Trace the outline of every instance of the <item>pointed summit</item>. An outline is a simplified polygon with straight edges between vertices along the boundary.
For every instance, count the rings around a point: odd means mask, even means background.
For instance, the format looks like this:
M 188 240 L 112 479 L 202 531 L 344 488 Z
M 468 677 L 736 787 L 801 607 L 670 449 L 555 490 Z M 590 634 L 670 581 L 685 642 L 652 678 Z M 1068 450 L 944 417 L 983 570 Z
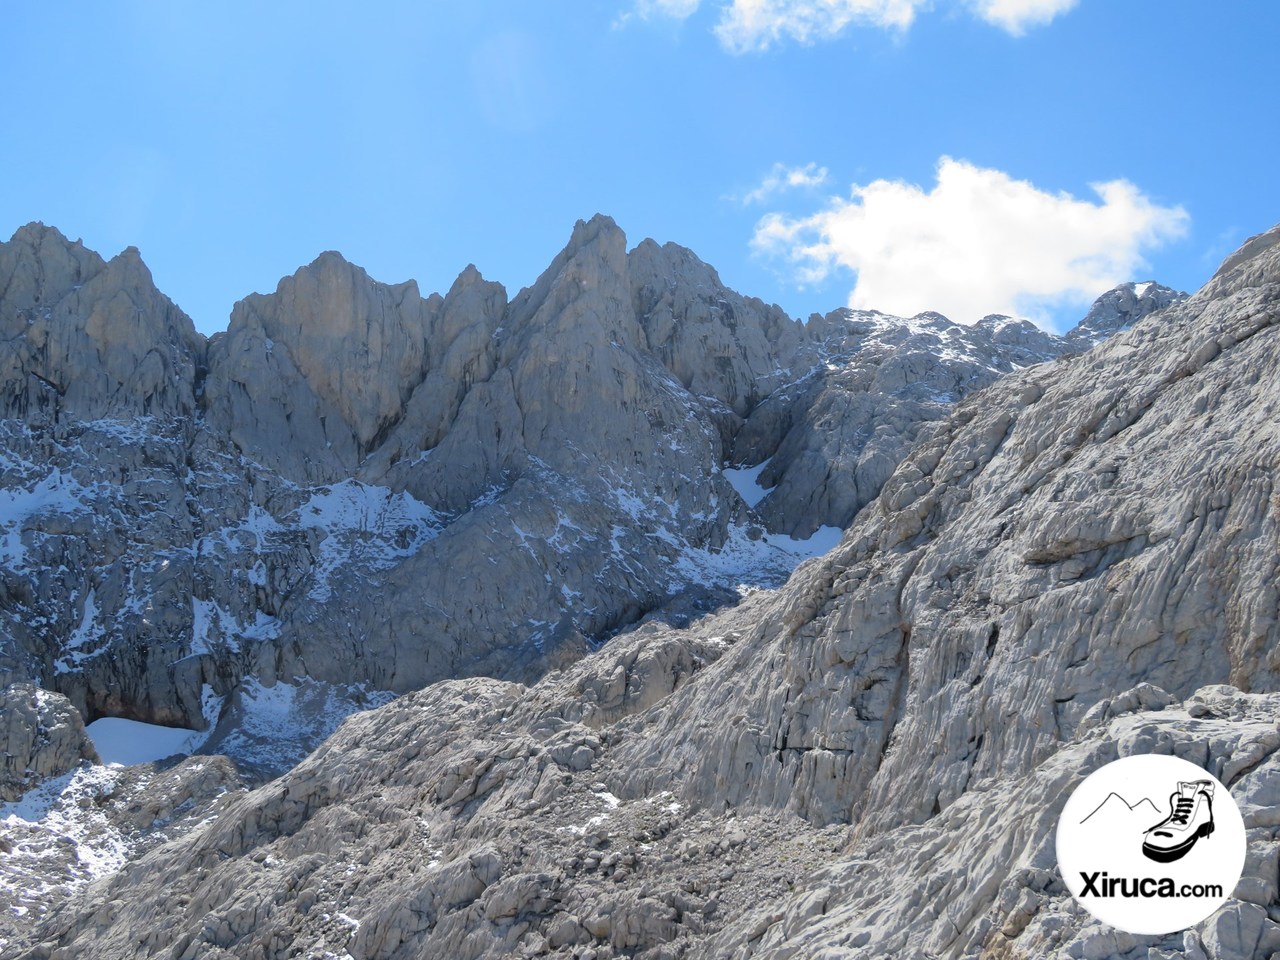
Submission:
M 611 216 L 598 213 L 588 220 L 578 220 L 575 224 L 571 237 L 565 249 L 566 252 L 573 252 L 602 240 L 612 242 L 619 238 L 625 245 L 625 235 Z
M 0 400 L 7 415 L 55 419 L 68 413 L 87 418 L 161 413 L 182 415 L 194 409 L 193 376 L 205 348 L 190 319 L 158 290 L 136 247 L 129 247 L 108 262 L 78 241 L 71 242 L 57 229 L 34 222 L 19 229 L 8 243 L 0 244 Z
M 96 252 L 86 249 L 80 240 L 71 241 L 56 228 L 36 221 L 17 229 L 8 243 L 0 245 L 0 288 L 5 290 L 6 304 L 11 309 L 22 309 L 39 304 L 50 304 L 68 293 L 75 286 L 85 283 L 104 269 L 106 262 Z
M 588 221 L 578 220 L 567 244 L 531 287 L 524 289 L 512 300 L 508 325 L 514 330 L 519 330 L 532 323 L 539 327 L 550 324 L 561 328 L 582 312 L 581 306 L 570 310 L 570 306 L 588 296 L 600 302 L 590 311 L 595 318 L 611 328 L 611 335 L 626 342 L 634 342 L 637 332 L 629 310 L 619 311 L 629 300 L 625 234 L 610 217 L 598 213 Z
M 211 354 L 207 396 L 226 400 L 215 416 L 228 419 L 227 426 L 239 443 L 291 476 L 324 483 L 351 473 L 378 437 L 401 416 L 408 396 L 425 374 L 427 334 L 440 307 L 439 297 L 424 301 L 414 280 L 392 285 L 373 280 L 364 269 L 334 251 L 327 251 L 279 282 L 273 295 L 252 295 L 235 304 L 226 336 L 218 340 Z M 281 442 L 289 432 L 307 448 L 305 452 Z
M 1064 337 L 1073 348 L 1083 350 L 1095 345 L 1113 334 L 1129 328 L 1149 315 L 1186 300 L 1189 295 L 1152 281 L 1122 283 L 1097 298 L 1084 318 Z
M 47 241 L 57 242 L 69 246 L 82 244 L 81 240 L 71 241 L 55 227 L 47 225 L 40 221 L 32 221 L 18 228 L 11 237 L 10 243 L 24 243 L 30 245 L 37 246 Z

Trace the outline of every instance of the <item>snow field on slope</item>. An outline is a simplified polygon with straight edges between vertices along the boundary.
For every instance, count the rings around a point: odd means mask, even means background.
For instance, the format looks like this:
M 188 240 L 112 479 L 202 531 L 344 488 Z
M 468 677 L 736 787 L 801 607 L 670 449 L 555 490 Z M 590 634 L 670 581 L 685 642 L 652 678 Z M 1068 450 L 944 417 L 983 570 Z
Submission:
M 87 725 L 86 730 L 104 764 L 127 766 L 158 761 L 176 755 L 185 756 L 197 751 L 209 737 L 221 711 L 223 698 L 216 696 L 210 686 L 204 685 L 202 689 L 202 713 L 209 727 L 203 731 L 159 725 L 123 718 L 103 717 Z
M 73 772 L 46 781 L 28 791 L 19 801 L 0 804 L 0 838 L 10 849 L 0 861 L 0 900 L 15 916 L 44 915 L 57 894 L 66 894 L 75 888 L 118 871 L 127 862 L 130 852 L 128 840 L 111 824 L 100 804 L 115 791 L 118 774 L 114 768 L 86 765 Z
M 760 475 L 768 466 L 772 457 L 753 467 L 727 467 L 721 471 L 748 507 L 755 508 L 771 488 L 766 488 L 760 485 L 759 480 Z
M 315 583 L 310 592 L 311 599 L 324 603 L 331 595 L 330 576 L 343 564 L 359 560 L 378 570 L 390 567 L 398 560 L 416 553 L 423 543 L 435 538 L 444 524 L 438 513 L 406 492 L 394 493 L 388 488 L 365 484 L 356 480 L 347 480 L 318 490 L 296 510 L 296 525 L 301 528 L 318 528 L 326 532 L 315 569 Z

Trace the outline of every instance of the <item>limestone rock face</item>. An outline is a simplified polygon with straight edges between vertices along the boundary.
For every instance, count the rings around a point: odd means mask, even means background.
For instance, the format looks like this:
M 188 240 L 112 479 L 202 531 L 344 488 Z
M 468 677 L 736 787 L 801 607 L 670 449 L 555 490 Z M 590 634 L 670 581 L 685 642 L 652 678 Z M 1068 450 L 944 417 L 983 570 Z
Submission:
M 130 247 L 107 263 L 79 242 L 71 243 L 56 230 L 34 223 L 19 229 L 8 243 L 0 245 L 0 399 L 5 417 L 49 425 L 63 419 L 89 420 L 125 416 L 184 417 L 194 412 L 194 373 L 203 360 L 204 341 L 185 314 L 156 290 L 136 248 Z
M 22 227 L 0 250 L 0 388 L 5 408 L 0 433 L 3 454 L 4 543 L 0 550 L 0 684 L 31 679 L 64 693 L 89 720 L 106 710 L 181 720 L 186 710 L 172 663 L 174 618 L 190 607 L 189 560 L 169 551 L 192 540 L 184 479 L 198 419 L 197 387 L 206 345 L 188 318 L 154 287 L 150 275 L 133 247 L 108 261 L 41 224 Z M 117 658 L 109 664 L 103 640 L 109 634 L 117 637 Z M 157 614 L 125 599 L 160 601 Z
M 769 490 L 756 509 L 769 530 L 806 538 L 820 526 L 846 527 L 858 510 L 877 496 L 881 487 L 927 425 L 946 416 L 958 400 L 1017 367 L 1050 360 L 1065 352 L 1057 339 L 1023 322 L 991 317 L 970 328 L 931 313 L 909 320 L 874 313 L 841 310 L 810 320 L 809 328 L 820 340 L 821 359 L 803 377 L 775 391 L 756 408 L 735 438 L 731 460 L 748 464 L 767 462 L 758 482 Z
M 38 782 L 73 770 L 83 761 L 98 762 L 97 750 L 86 734 L 82 718 L 66 698 L 28 683 L 14 683 L 0 691 L 0 800 L 10 801 L 18 799 L 25 791 Z
M 717 473 L 723 455 L 711 417 L 649 353 L 631 305 L 625 237 L 608 217 L 579 223 L 565 249 L 533 286 L 516 297 L 498 320 L 502 300 L 473 274 L 465 274 L 445 301 L 444 314 L 480 303 L 487 339 L 468 355 L 476 361 L 442 437 L 438 407 L 417 407 L 415 394 L 392 440 L 406 455 L 386 469 L 385 482 L 404 485 L 406 495 L 440 513 L 439 528 L 384 576 L 384 586 L 355 609 L 313 592 L 296 600 L 295 618 L 316 625 L 303 650 L 282 649 L 280 669 L 336 680 L 356 666 L 372 684 L 402 691 L 448 676 L 483 673 L 524 678 L 535 675 L 559 657 L 580 655 L 586 636 L 598 636 L 636 618 L 681 588 L 680 563 L 687 547 L 702 550 L 723 545 L 736 507 L 731 489 Z M 354 579 L 335 588 L 339 597 L 360 589 Z M 410 441 L 439 436 L 437 444 L 423 451 Z M 381 637 L 378 658 L 368 657 L 369 637 Z M 373 480 L 374 463 L 362 475 Z
M 802 375 L 778 387 L 753 410 L 733 442 L 729 459 L 745 466 L 767 462 L 758 480 L 768 490 L 756 510 L 768 530 L 807 538 L 820 526 L 846 527 L 857 512 L 877 496 L 888 477 L 930 424 L 947 417 L 957 402 L 1009 372 L 1084 351 L 1119 330 L 1187 296 L 1150 282 L 1123 284 L 1097 299 L 1084 320 L 1063 337 L 1052 335 L 1025 321 L 993 314 L 968 327 L 931 312 L 904 319 L 870 311 L 839 310 L 811 318 L 806 329 L 816 345 L 816 358 L 801 371 Z
M 660 246 L 646 239 L 628 255 L 633 308 L 642 327 L 646 346 L 694 397 L 718 400 L 733 418 L 744 418 L 769 394 L 799 376 L 816 355 L 810 333 L 778 308 L 738 294 L 724 287 L 714 269 L 700 260 L 692 251 L 671 243 Z
M 1267 475 L 1280 450 L 1270 407 L 1280 320 L 1280 258 L 1261 256 L 1214 278 L 1197 296 L 1072 360 L 1013 373 L 965 402 L 906 458 L 847 532 L 840 548 L 824 558 L 775 615 L 716 665 L 733 684 L 697 683 L 677 692 L 664 714 L 665 732 L 632 738 L 631 768 L 646 771 L 688 739 L 681 715 L 742 717 L 683 754 L 688 796 L 784 804 L 819 822 L 858 820 L 865 835 L 891 823 L 926 820 L 982 778 L 1022 775 L 1050 754 L 1101 699 L 1146 681 L 1182 698 L 1207 681 L 1264 691 L 1275 686 L 1273 586 L 1277 556 Z M 750 664 L 776 661 L 779 672 L 754 684 Z
M 698 314 L 699 297 L 681 290 L 715 274 L 690 255 L 660 254 L 656 264 L 688 260 L 674 288 L 682 323 L 704 324 L 738 367 L 717 382 L 718 359 L 681 358 L 683 375 L 720 392 L 703 398 L 688 391 L 654 351 L 636 311 L 636 291 L 653 285 L 652 268 L 638 284 L 623 232 L 605 216 L 578 224 L 567 246 L 536 283 L 509 303 L 505 290 L 468 266 L 445 296 L 422 297 L 413 283 L 382 285 L 334 253 L 324 254 L 267 294 L 237 303 L 229 330 L 203 343 L 128 251 L 109 263 L 46 227 L 27 227 L 0 249 L 13 404 L 0 426 L 5 457 L 0 518 L 0 681 L 34 680 L 67 696 L 88 721 L 105 714 L 203 729 L 208 701 L 232 702 L 242 680 L 312 679 L 404 692 L 443 678 L 484 673 L 528 680 L 659 607 L 677 617 L 733 598 L 739 583 L 780 583 L 797 561 L 795 550 L 767 543 L 720 472 L 727 427 L 772 380 L 769 342 L 776 334 L 784 354 L 800 339 L 797 325 L 718 286 L 713 292 L 739 305 L 737 326 Z M 159 387 L 136 376 L 158 363 Z
M 801 891 L 780 909 L 775 904 L 746 913 L 718 935 L 708 952 L 725 957 L 777 958 L 835 953 L 855 959 L 920 952 L 954 957 L 1079 956 L 1243 958 L 1272 955 L 1280 946 L 1280 926 L 1272 918 L 1276 901 L 1274 820 L 1280 811 L 1272 784 L 1277 774 L 1276 694 L 1252 695 L 1213 686 L 1166 708 L 1136 706 L 1121 717 L 1079 733 L 1024 777 L 987 780 L 925 823 L 901 826 L 864 842 L 816 872 Z M 1171 754 L 1201 765 L 1227 782 L 1246 822 L 1249 847 L 1244 874 L 1232 898 L 1206 921 L 1186 931 L 1164 936 L 1135 936 L 1092 920 L 1072 899 L 1059 876 L 1054 841 L 1061 806 L 1087 774 L 1120 757 L 1151 752 Z M 1220 714 L 1204 711 L 1203 701 L 1232 701 L 1237 709 L 1235 722 L 1213 729 Z
M 1025 325 L 994 319 L 969 330 L 932 316 L 906 322 L 842 311 L 802 328 L 777 310 L 723 288 L 714 270 L 681 247 L 644 242 L 628 254 L 624 234 L 607 216 L 579 223 L 564 250 L 532 287 L 513 298 L 468 266 L 445 296 L 422 297 L 413 283 L 382 285 L 332 252 L 235 307 L 229 331 L 204 343 L 129 251 L 109 262 L 35 224 L 0 249 L 11 406 L 1 428 L 6 456 L 0 654 L 0 681 L 35 680 L 66 695 L 88 720 L 111 715 L 202 728 L 208 698 L 228 698 L 242 680 L 313 679 L 404 692 L 447 677 L 484 673 L 527 680 L 660 607 L 677 619 L 734 597 L 737 584 L 778 584 L 797 561 L 797 552 L 759 529 L 805 536 L 821 524 L 842 525 L 877 492 L 921 430 L 968 390 L 1057 349 L 1057 341 Z M 750 511 L 722 476 L 721 465 L 766 459 L 770 495 Z
M 227 434 L 247 456 L 301 482 L 331 482 L 352 476 L 364 456 L 401 417 L 412 390 L 422 381 L 427 365 L 427 339 L 442 306 L 438 297 L 424 301 L 413 281 L 393 286 L 376 282 L 336 253 L 328 252 L 280 283 L 274 295 L 253 295 L 236 304 L 228 331 L 211 343 L 206 399 L 210 426 Z
M 402 418 L 375 453 L 362 466 L 359 476 L 371 479 L 382 478 L 394 489 L 403 489 L 423 465 L 422 452 L 434 450 L 451 430 L 462 404 L 472 389 L 489 381 L 496 371 L 496 339 L 507 305 L 507 294 L 501 284 L 485 280 L 472 265 L 461 274 L 445 297 L 438 318 L 426 341 L 426 375 L 411 393 Z M 461 509 L 470 502 L 466 491 L 444 483 L 437 491 L 436 502 L 448 509 Z
M 708 505 L 693 479 L 710 475 L 719 465 L 720 448 L 708 433 L 708 416 L 649 354 L 630 302 L 625 236 L 609 218 L 599 217 L 577 225 L 569 243 L 534 285 L 513 300 L 497 328 L 491 325 L 492 353 L 485 355 L 447 433 L 423 460 L 403 475 L 408 489 L 427 502 L 457 510 L 492 490 L 506 489 L 533 466 L 579 481 L 584 456 L 600 464 L 604 477 L 615 487 L 640 486 L 644 500 L 659 495 L 680 512 L 699 513 Z
M 1123 283 L 1097 299 L 1081 322 L 1066 335 L 1068 342 L 1078 349 L 1085 349 L 1098 343 L 1112 334 L 1128 328 L 1150 314 L 1186 300 L 1188 295 L 1152 281 Z

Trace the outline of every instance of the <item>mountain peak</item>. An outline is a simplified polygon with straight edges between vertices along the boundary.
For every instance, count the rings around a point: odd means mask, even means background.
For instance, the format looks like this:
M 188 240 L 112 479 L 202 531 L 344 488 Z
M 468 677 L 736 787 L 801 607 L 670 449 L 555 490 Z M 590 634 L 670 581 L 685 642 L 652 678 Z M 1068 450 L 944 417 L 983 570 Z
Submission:
M 79 239 L 72 241 L 56 228 L 34 220 L 16 230 L 8 244 L 0 245 L 4 249 L 0 256 L 0 274 L 30 274 L 28 281 L 48 290 L 34 292 L 47 303 L 56 288 L 61 293 L 73 285 L 83 283 L 103 269 L 105 261 L 101 256 L 85 247 Z
M 1145 317 L 1187 299 L 1187 294 L 1150 280 L 1139 282 L 1131 281 L 1119 284 L 1096 299 L 1083 319 L 1064 336 L 1075 348 L 1086 349 L 1115 333 L 1127 329 Z
M 157 289 L 137 247 L 128 247 L 108 262 L 78 241 L 69 241 L 58 229 L 32 222 L 19 229 L 9 243 L 0 245 L 0 326 L 5 346 L 0 351 L 0 388 L 7 413 L 39 420 L 65 416 L 91 418 L 111 415 L 185 413 L 195 406 L 192 386 L 197 359 L 203 352 L 203 341 L 187 317 Z
M 309 263 L 300 267 L 290 276 L 282 279 L 278 288 L 289 280 L 296 280 L 303 276 L 321 277 L 326 276 L 343 276 L 362 275 L 368 279 L 366 271 L 361 267 L 351 262 L 342 254 L 335 250 L 324 250 Z
M 570 254 L 601 242 L 621 243 L 625 250 L 625 234 L 611 216 L 598 213 L 588 220 L 578 220 L 563 253 Z
M 16 229 L 9 242 L 17 242 L 37 245 L 51 239 L 69 246 L 76 245 L 82 245 L 80 240 L 71 241 L 55 227 L 47 225 L 40 221 L 32 221 Z

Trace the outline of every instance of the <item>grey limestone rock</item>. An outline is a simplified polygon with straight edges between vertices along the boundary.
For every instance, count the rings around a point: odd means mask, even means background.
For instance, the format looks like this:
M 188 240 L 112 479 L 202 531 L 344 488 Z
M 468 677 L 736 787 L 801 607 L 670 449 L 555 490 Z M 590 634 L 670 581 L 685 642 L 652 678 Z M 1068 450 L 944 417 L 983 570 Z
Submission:
M 81 764 L 77 769 L 34 787 L 19 805 L 5 808 L 0 819 L 0 918 L 0 957 L 25 951 L 25 934 L 85 889 L 114 873 L 128 858 L 137 858 L 216 816 L 219 806 L 228 802 L 242 789 L 233 763 L 223 757 L 204 756 L 165 764 L 147 764 L 130 767 Z M 119 905 L 110 902 L 103 907 L 102 917 L 111 917 Z M 182 902 L 185 895 L 178 891 L 173 902 Z M 47 951 L 37 945 L 36 955 Z
M 875 498 L 886 479 L 928 424 L 943 417 L 959 399 L 1014 368 L 1013 362 L 1001 356 L 983 327 L 965 327 L 933 314 L 907 321 L 874 313 L 843 310 L 809 322 L 822 337 L 822 358 L 802 379 L 775 392 L 754 411 L 734 441 L 733 460 L 744 463 L 768 462 L 758 481 L 769 490 L 756 509 L 770 530 L 805 537 L 822 525 L 844 528 L 863 505 Z
M 28 683 L 14 683 L 0 691 L 0 800 L 13 801 L 36 783 L 75 770 L 83 761 L 98 762 L 97 750 L 86 734 L 83 719 L 66 698 Z
M 1097 299 L 1084 318 L 1066 336 L 1067 341 L 1076 349 L 1087 349 L 1113 334 L 1129 328 L 1148 315 L 1184 301 L 1189 295 L 1152 281 L 1123 283 Z
M 184 417 L 193 414 L 195 371 L 203 361 L 204 341 L 184 314 L 156 289 L 137 249 L 132 246 L 107 262 L 78 242 L 72 243 L 54 229 L 34 223 L 19 229 L 7 244 L 0 245 L 0 398 L 5 416 L 50 425 L 66 419 L 85 420 L 124 416 Z
M 282 281 L 275 293 L 237 303 L 229 330 L 205 342 L 155 289 L 134 251 L 107 262 L 46 227 L 25 227 L 0 251 L 13 399 L 3 424 L 4 535 L 0 568 L 0 680 L 35 680 L 66 695 L 88 721 L 107 714 L 201 729 L 208 697 L 229 697 L 243 679 L 310 678 L 404 692 L 442 678 L 484 673 L 529 679 L 660 607 L 678 616 L 728 597 L 739 581 L 779 582 L 794 563 L 784 554 L 755 569 L 716 556 L 728 540 L 746 544 L 744 509 L 720 473 L 727 426 L 785 372 L 778 359 L 804 340 L 797 323 L 720 287 L 711 269 L 677 247 L 627 252 L 624 233 L 606 216 L 578 224 L 567 246 L 534 285 L 509 303 L 505 290 L 468 266 L 445 297 L 422 297 L 412 282 L 387 286 L 331 252 Z M 675 310 L 658 333 L 657 270 L 677 271 L 663 293 Z M 716 344 L 717 357 L 683 356 L 703 341 Z M 159 387 L 133 375 L 157 363 Z M 679 375 L 663 363 L 679 350 Z
M 756 628 L 694 683 L 684 686 L 625 748 L 641 788 L 655 778 L 661 756 L 680 755 L 677 795 L 693 802 L 768 803 L 820 822 L 857 821 L 867 837 L 890 824 L 926 821 L 984 778 L 1022 775 L 1072 735 L 1095 704 L 1146 681 L 1182 699 L 1208 681 L 1266 690 L 1275 684 L 1273 591 L 1278 555 L 1270 518 L 1269 464 L 1278 457 L 1271 402 L 1280 269 L 1275 258 L 1261 257 L 1215 279 L 1189 301 L 1066 363 L 1037 366 L 1009 375 L 970 399 L 907 457 L 846 534 L 840 547 L 796 579 Z M 732 718 L 695 741 L 688 736 L 685 716 Z M 757 663 L 775 664 L 768 676 L 753 668 Z
M 716 271 L 684 247 L 645 240 L 627 255 L 634 311 L 642 327 L 646 346 L 687 390 L 703 401 L 719 402 L 725 423 L 737 426 L 767 395 L 796 377 L 815 354 L 811 335 L 801 324 L 790 319 L 781 309 L 733 292 L 722 285 Z
M 1265 826 L 1277 813 L 1277 795 L 1266 787 L 1276 775 L 1275 695 L 1248 695 L 1256 714 L 1221 731 L 1188 717 L 1177 702 L 1169 709 L 1142 710 L 1099 727 L 1086 738 L 1068 740 L 1026 775 L 984 780 L 935 817 L 919 825 L 903 825 L 864 841 L 819 871 L 785 909 L 749 912 L 719 934 L 709 952 L 726 957 L 780 958 L 836 952 L 857 959 L 919 951 L 946 957 L 1104 956 L 1147 957 L 1200 956 L 1239 958 L 1270 955 L 1280 944 L 1280 928 L 1267 913 L 1275 904 L 1273 827 Z M 1202 924 L 1190 930 L 1162 936 L 1134 936 L 1096 922 L 1073 901 L 1058 875 L 1053 839 L 1063 802 L 1086 775 L 1118 757 L 1144 751 L 1154 742 L 1157 750 L 1205 765 L 1229 785 L 1249 826 L 1245 875 L 1231 900 Z M 824 897 L 825 909 L 818 913 L 808 907 L 817 891 Z
M 363 459 L 400 419 L 413 388 L 421 382 L 426 372 L 428 335 L 441 309 L 440 297 L 423 300 L 412 280 L 395 286 L 378 283 L 336 253 L 329 251 L 281 282 L 273 295 L 253 295 L 235 305 L 227 332 L 211 342 L 205 397 L 211 427 L 226 434 L 250 458 L 273 468 L 292 481 L 316 483 L 333 482 L 352 476 Z
M 1027 322 L 993 314 L 968 327 L 931 312 L 907 319 L 869 311 L 840 310 L 810 319 L 806 329 L 818 349 L 799 352 L 798 377 L 780 385 L 754 408 L 732 443 L 730 460 L 747 466 L 767 462 L 758 482 L 768 490 L 756 509 L 768 530 L 807 538 L 820 526 L 846 527 L 858 511 L 877 496 L 887 478 L 932 424 L 946 417 L 956 403 L 1011 371 L 1079 353 L 1147 316 L 1185 299 L 1186 295 L 1151 282 L 1122 284 L 1097 299 L 1084 319 L 1065 336 L 1051 335 Z
M 682 631 L 647 626 L 529 687 L 483 680 L 442 683 L 353 720 L 290 775 L 243 797 L 176 846 L 128 866 L 89 900 L 50 919 L 40 932 L 63 956 L 278 955 L 298 949 L 384 956 L 608 955 L 778 957 L 831 954 L 880 956 L 920 949 L 939 955 L 1174 955 L 1179 949 L 1235 959 L 1274 939 L 1276 806 L 1275 579 L 1278 551 L 1269 483 L 1278 449 L 1270 407 L 1280 324 L 1280 256 L 1264 253 L 1227 269 L 1188 302 L 1070 362 L 1018 371 L 964 402 L 900 464 L 833 553 L 803 566 L 781 592 L 757 594 Z M 1122 753 L 1157 749 L 1203 762 L 1232 787 L 1251 827 L 1249 871 L 1235 898 L 1197 931 L 1171 938 L 1131 938 L 1085 922 L 1055 878 L 1050 850 L 1056 806 L 1088 771 Z M 204 892 L 190 910 L 173 911 L 163 893 L 194 873 Z M 140 891 L 109 921 L 93 911 L 123 890 Z

